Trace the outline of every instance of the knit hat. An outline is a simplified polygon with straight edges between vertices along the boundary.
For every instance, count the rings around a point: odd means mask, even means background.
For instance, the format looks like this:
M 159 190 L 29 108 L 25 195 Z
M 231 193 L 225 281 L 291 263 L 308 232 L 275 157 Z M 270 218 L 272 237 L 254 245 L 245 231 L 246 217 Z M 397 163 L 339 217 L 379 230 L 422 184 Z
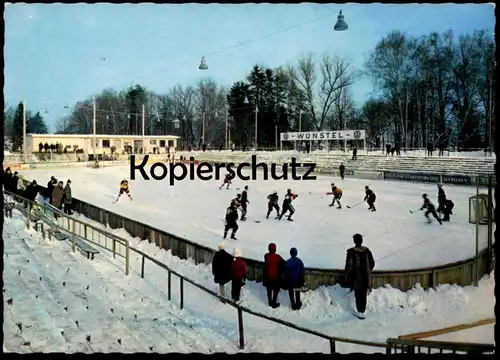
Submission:
M 225 247 L 225 246 L 224 242 L 222 242 L 218 244 L 218 248 L 219 250 L 223 250 Z
M 290 254 L 292 257 L 296 257 L 298 254 L 298 250 L 294 247 L 293 246 L 290 250 Z
M 242 254 L 240 249 L 239 248 L 235 248 L 233 251 L 233 257 L 241 257 Z
M 276 253 L 276 244 L 274 243 L 270 243 L 268 246 L 268 251 L 271 253 Z

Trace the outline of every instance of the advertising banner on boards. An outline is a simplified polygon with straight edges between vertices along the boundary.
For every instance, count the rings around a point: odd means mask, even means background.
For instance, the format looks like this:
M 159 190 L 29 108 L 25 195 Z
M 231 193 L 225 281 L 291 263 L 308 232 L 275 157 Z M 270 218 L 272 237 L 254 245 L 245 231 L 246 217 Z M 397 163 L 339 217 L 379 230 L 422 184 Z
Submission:
M 364 140 L 366 135 L 365 130 L 341 130 L 339 131 L 328 131 L 306 132 L 295 132 L 281 133 L 280 135 L 281 141 L 294 141 L 317 140 L 322 140 L 320 141 L 329 140 Z

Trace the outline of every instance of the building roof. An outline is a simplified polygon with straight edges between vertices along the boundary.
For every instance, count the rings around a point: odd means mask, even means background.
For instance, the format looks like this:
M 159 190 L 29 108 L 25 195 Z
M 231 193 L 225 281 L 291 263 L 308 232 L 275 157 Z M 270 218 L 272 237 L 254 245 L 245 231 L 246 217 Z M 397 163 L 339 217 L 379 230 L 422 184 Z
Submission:
M 168 135 L 145 135 L 144 137 L 141 135 L 115 135 L 95 134 L 96 138 L 119 139 L 117 138 L 133 139 L 137 139 L 139 140 L 143 138 L 146 139 L 166 139 L 164 140 L 180 139 L 180 136 Z M 29 136 L 40 138 L 91 138 L 95 136 L 92 134 L 26 134 Z

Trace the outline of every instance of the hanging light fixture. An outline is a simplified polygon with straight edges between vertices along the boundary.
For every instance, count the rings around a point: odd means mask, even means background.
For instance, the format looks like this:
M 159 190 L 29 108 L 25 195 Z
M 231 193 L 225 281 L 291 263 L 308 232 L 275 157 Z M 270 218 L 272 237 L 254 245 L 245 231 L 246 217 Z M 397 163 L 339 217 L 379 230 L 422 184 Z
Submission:
M 243 102 L 245 104 L 249 104 L 249 101 L 247 96 L 245 96 L 245 98 Z
M 206 60 L 205 56 L 202 56 L 200 65 L 199 66 L 199 70 L 207 70 L 208 68 L 207 63 L 206 65 Z
M 342 12 L 341 10 L 339 13 L 337 22 L 334 27 L 334 31 L 344 31 L 348 29 L 348 26 L 344 19 L 344 15 L 343 17 Z

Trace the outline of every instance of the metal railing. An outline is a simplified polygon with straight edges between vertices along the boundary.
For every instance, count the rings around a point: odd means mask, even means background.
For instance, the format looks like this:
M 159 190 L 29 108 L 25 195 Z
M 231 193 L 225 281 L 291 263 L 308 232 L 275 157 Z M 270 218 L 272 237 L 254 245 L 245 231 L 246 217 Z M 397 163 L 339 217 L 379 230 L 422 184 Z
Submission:
M 129 275 L 130 251 L 129 241 L 71 216 L 48 204 L 41 204 L 27 199 L 17 194 L 4 190 L 4 193 L 11 197 L 14 203 L 18 204 L 17 209 L 22 210 L 24 206 L 24 211 L 26 218 L 26 225 L 29 230 L 33 216 L 37 216 L 43 222 L 55 228 L 59 231 L 65 231 L 71 234 L 72 251 L 76 253 L 76 241 L 77 237 L 89 242 L 98 247 L 109 251 L 113 253 L 113 259 L 117 256 L 124 258 L 125 275 Z M 45 235 L 44 229 L 42 228 L 43 235 Z
M 492 354 L 495 350 L 495 344 L 476 343 L 454 342 L 426 340 L 396 339 L 391 338 L 387 340 L 387 344 L 394 350 L 394 353 L 418 354 L 427 353 L 425 354 L 441 353 L 439 354 L 448 353 L 465 353 L 469 355 Z

